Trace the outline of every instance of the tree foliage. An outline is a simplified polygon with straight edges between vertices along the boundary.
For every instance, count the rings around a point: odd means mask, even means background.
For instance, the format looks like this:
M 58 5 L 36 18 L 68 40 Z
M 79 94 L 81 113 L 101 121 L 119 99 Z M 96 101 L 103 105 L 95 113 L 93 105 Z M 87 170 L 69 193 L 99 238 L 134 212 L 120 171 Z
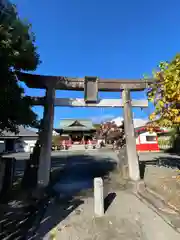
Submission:
M 125 142 L 124 122 L 123 121 L 121 126 L 117 126 L 115 122 L 108 122 L 101 124 L 97 130 L 96 135 L 97 138 L 100 138 L 105 139 L 106 142 L 110 141 L 115 143 L 115 148 L 122 147 L 124 146 Z
M 152 103 L 153 101 L 155 109 L 154 111 L 150 116 L 150 120 L 151 120 L 157 125 L 167 127 L 174 127 L 179 126 L 180 122 L 180 54 L 177 54 L 171 62 L 161 62 L 158 67 L 158 68 L 153 74 L 155 81 L 149 88 L 147 94 L 148 94 L 148 98 Z
M 22 21 L 19 17 L 17 12 L 15 6 L 10 3 L 8 3 L 5 9 L 0 3 L 0 129 L 14 132 L 18 131 L 18 126 L 21 125 L 28 126 L 32 126 L 37 123 L 37 118 L 36 114 L 32 111 L 31 106 L 31 98 L 24 96 L 24 90 L 19 84 L 16 74 L 17 71 L 31 71 L 35 70 L 40 62 L 39 57 L 35 44 L 35 37 L 31 30 L 31 25 L 27 23 Z
M 180 151 L 180 127 L 178 126 L 179 127 L 174 127 L 169 133 L 170 138 L 169 139 L 169 144 L 171 147 L 169 150 L 173 152 L 179 153 Z
M 97 127 L 96 136 L 97 134 L 98 138 L 102 138 L 106 139 L 110 134 L 111 133 L 115 131 L 118 127 L 117 126 L 114 122 L 106 122 L 101 124 Z

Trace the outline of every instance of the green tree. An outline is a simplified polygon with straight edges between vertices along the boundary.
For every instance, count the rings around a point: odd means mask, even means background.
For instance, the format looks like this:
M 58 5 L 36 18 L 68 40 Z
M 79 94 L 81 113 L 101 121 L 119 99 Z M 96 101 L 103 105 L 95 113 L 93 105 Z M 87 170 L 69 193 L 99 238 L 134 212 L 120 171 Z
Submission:
M 21 20 L 18 15 L 16 8 L 13 4 L 9 3 L 5 7 L 0 3 L 0 127 L 1 131 L 5 130 L 14 132 L 18 131 L 18 125 L 33 126 L 37 124 L 37 116 L 32 110 L 31 98 L 25 96 L 24 89 L 20 85 L 16 74 L 18 70 L 19 71 L 35 71 L 40 62 L 39 57 L 35 43 L 35 37 L 31 29 L 31 25 L 26 22 Z
M 172 127 L 179 127 L 180 123 L 180 54 L 177 54 L 171 62 L 161 62 L 158 67 L 157 70 L 153 72 L 153 76 L 155 80 L 153 84 L 149 87 L 148 92 L 148 96 L 149 100 L 153 102 L 155 107 L 154 111 L 150 116 L 150 120 L 152 120 L 154 124 L 159 125 L 157 126 Z

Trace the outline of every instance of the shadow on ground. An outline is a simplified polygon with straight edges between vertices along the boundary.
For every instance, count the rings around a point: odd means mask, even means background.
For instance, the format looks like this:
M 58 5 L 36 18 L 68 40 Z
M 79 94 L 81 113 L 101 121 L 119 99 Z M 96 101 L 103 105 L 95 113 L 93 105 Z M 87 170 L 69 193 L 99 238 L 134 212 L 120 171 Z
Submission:
M 104 211 L 106 212 L 109 207 L 112 203 L 116 197 L 116 193 L 112 192 L 113 193 L 110 193 L 105 197 L 104 202 Z
M 54 186 L 53 190 L 53 194 L 56 200 L 56 203 L 52 204 L 50 208 L 50 214 L 44 216 L 40 224 L 40 228 L 41 230 L 36 238 L 39 239 L 46 235 L 52 229 L 69 215 L 73 211 L 75 211 L 75 214 L 81 214 L 76 208 L 83 204 L 83 197 L 86 197 L 90 190 L 92 194 L 93 182 L 94 177 L 101 177 L 105 180 L 108 179 L 109 173 L 116 169 L 116 162 L 113 162 L 112 159 L 99 156 L 98 157 L 89 155 L 77 155 L 75 156 L 69 156 L 66 164 L 62 173 L 57 182 Z M 109 206 L 115 196 L 113 195 L 106 199 L 106 208 Z
M 75 154 L 77 155 L 65 156 L 52 156 L 51 173 L 52 185 L 48 192 L 49 198 L 42 201 L 31 200 L 27 198 L 23 199 L 23 196 L 12 196 L 8 200 L 6 204 L 1 205 L 0 210 L 0 225 L 1 223 L 0 239 L 12 240 L 17 239 L 24 239 L 28 235 L 31 239 L 35 239 L 35 233 L 40 226 L 44 231 L 37 239 L 41 238 L 65 218 L 80 205 L 84 202 L 80 197 L 82 191 L 91 190 L 93 186 L 93 179 L 96 177 L 101 177 L 104 179 L 108 179 L 109 173 L 116 169 L 116 162 L 107 157 Z M 56 204 L 52 204 L 52 209 L 55 205 L 55 209 L 48 216 L 44 217 L 45 210 L 51 197 L 55 197 L 56 201 Z M 17 161 L 16 172 L 23 172 L 25 165 L 21 159 L 21 163 Z M 43 225 L 47 226 L 44 229 Z
M 24 201 L 16 201 L 11 204 L 5 206 L 1 205 L 0 222 L 1 226 L 0 233 L 0 239 L 13 240 L 17 239 L 19 240 L 23 240 L 27 234 L 27 233 L 32 226 L 36 218 L 43 214 L 43 213 L 47 206 L 48 200 L 47 198 L 46 200 L 40 201 L 35 201 L 31 203 L 28 203 Z

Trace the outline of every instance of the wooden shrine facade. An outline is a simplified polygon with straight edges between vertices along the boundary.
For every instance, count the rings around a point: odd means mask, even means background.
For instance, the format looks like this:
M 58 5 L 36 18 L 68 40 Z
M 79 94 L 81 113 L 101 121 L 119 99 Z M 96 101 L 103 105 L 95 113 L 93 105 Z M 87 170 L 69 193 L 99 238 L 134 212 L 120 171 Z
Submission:
M 83 119 L 62 119 L 61 121 L 60 119 L 60 124 L 58 129 L 55 129 L 55 131 L 61 135 L 68 135 L 72 143 L 77 142 L 81 143 L 88 140 L 88 139 L 92 139 L 93 135 L 95 134 L 96 130 L 91 120 Z

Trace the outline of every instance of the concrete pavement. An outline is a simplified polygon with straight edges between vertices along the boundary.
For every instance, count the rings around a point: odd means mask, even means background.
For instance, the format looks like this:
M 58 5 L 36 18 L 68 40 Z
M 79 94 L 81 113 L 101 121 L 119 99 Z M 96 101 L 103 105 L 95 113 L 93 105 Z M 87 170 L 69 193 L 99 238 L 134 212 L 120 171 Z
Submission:
M 77 154 L 81 152 L 92 152 L 99 154 L 104 153 L 102 154 L 107 153 L 108 155 L 112 153 L 113 153 L 113 151 L 104 149 L 97 149 L 95 150 L 84 150 L 74 151 L 70 150 L 64 151 L 52 151 L 51 156 L 54 157 L 59 157 L 63 156 L 67 154 Z M 179 158 L 180 160 L 180 156 L 175 154 L 172 155 L 172 154 L 160 152 L 140 152 L 139 154 L 140 160 L 149 161 L 155 159 L 159 157 L 172 157 Z M 25 160 L 29 159 L 30 155 L 30 153 L 18 152 L 19 153 L 15 153 L 3 155 L 3 157 L 13 157 L 17 159 L 15 160 Z
M 93 151 L 74 155 L 71 151 L 67 157 L 68 165 L 65 171 L 56 185 L 55 190 L 58 193 L 56 201 L 51 203 L 44 217 L 41 222 L 39 229 L 37 233 L 36 239 L 41 239 L 48 240 L 52 233 L 56 236 L 54 239 L 75 240 L 87 240 L 91 239 L 106 240 L 110 239 L 115 240 L 123 239 L 124 240 L 160 240 L 158 239 L 168 240 L 172 239 L 176 240 L 180 239 L 180 235 L 163 220 L 160 216 L 134 195 L 125 190 L 121 191 L 113 186 L 108 188 L 110 192 L 114 192 L 116 196 L 107 210 L 103 218 L 95 218 L 93 209 L 94 209 L 92 186 L 92 181 L 95 176 L 101 176 L 105 175 L 110 171 L 112 171 L 111 164 L 105 167 L 102 165 L 107 161 L 114 163 L 117 163 L 117 155 L 111 151 L 107 152 L 97 152 Z M 157 154 L 147 153 L 139 156 L 146 161 L 150 160 L 151 157 L 155 158 L 163 156 L 169 156 L 166 154 Z M 77 194 L 81 190 L 87 191 L 91 190 L 90 194 Z M 106 169 L 105 173 L 102 169 Z M 105 186 L 106 193 L 107 195 L 107 190 Z
M 112 239 L 134 240 L 138 239 L 143 240 L 158 239 L 168 240 L 173 239 L 175 240 L 180 238 L 180 235 L 176 232 L 145 204 L 143 203 L 132 194 L 125 191 L 121 191 L 116 188 L 110 190 L 116 192 L 116 197 L 108 209 L 103 219 L 95 219 L 93 215 L 93 202 L 92 181 L 95 176 L 105 176 L 114 169 L 114 165 L 118 160 L 116 152 L 99 150 L 97 151 L 68 151 L 52 152 L 52 168 L 61 167 L 66 169 L 61 175 L 59 181 L 56 186 L 55 190 L 57 194 L 57 201 L 51 203 L 39 227 L 37 239 L 48 239 L 51 231 L 55 226 L 56 239 L 73 240 L 87 240 L 92 239 L 107 240 Z M 140 153 L 140 161 L 150 161 L 162 157 L 166 158 L 173 157 L 169 154 L 159 153 Z M 15 157 L 17 160 L 17 166 L 22 166 L 29 157 L 29 154 L 23 153 L 17 153 L 9 155 Z M 77 193 L 82 190 L 87 191 L 91 190 L 91 194 L 79 195 Z
M 52 161 L 52 169 L 57 168 L 61 165 L 62 167 L 62 162 L 66 163 L 66 159 L 70 157 L 73 158 L 73 156 L 81 156 L 85 154 L 89 154 L 99 156 L 103 155 L 102 156 L 111 158 L 115 159 L 116 157 L 116 161 L 118 161 L 116 153 L 111 150 L 105 149 L 102 149 L 98 150 L 93 150 L 73 151 L 70 150 L 66 151 L 54 151 L 51 153 Z M 18 176 L 22 176 L 25 166 L 26 162 L 29 158 L 30 157 L 30 153 L 15 153 L 11 154 L 7 154 L 2 157 L 12 157 L 16 159 L 16 172 Z M 157 152 L 146 152 L 144 153 L 139 153 L 139 157 L 140 161 L 155 161 L 160 158 L 166 159 L 170 158 L 175 158 L 180 159 L 180 156 L 176 155 L 172 155 L 167 153 Z
M 103 218 L 95 218 L 93 210 L 93 198 L 81 198 L 78 203 L 77 199 L 65 204 L 56 202 L 51 204 L 43 219 L 36 236 L 37 240 L 41 239 L 48 240 L 54 233 L 54 239 L 73 240 L 113 240 L 120 240 L 118 239 L 127 240 L 161 240 L 159 239 L 168 240 L 180 240 L 180 235 L 172 228 L 160 217 L 146 205 L 133 195 L 125 191 L 116 191 L 116 197 L 109 207 Z

